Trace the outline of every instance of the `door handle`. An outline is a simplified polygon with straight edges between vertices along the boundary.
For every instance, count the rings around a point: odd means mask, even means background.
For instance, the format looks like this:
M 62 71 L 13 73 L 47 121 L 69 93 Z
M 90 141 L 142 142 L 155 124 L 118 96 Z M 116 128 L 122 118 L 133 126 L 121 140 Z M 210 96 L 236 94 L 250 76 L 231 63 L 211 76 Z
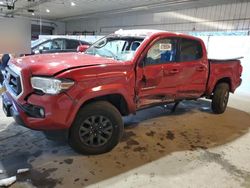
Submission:
M 164 70 L 163 68 L 163 72 L 165 76 L 176 74 L 180 72 L 180 70 L 178 69 L 165 70 L 167 69 Z
M 199 66 L 199 68 L 198 66 L 196 70 L 200 72 L 205 71 L 207 69 L 203 66 Z

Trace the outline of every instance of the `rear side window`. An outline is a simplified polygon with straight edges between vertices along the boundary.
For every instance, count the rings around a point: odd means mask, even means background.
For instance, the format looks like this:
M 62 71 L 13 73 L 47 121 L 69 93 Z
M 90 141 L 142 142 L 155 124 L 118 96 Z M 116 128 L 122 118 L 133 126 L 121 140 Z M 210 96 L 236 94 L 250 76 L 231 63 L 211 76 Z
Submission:
M 180 44 L 180 52 L 179 61 L 182 62 L 192 61 L 200 59 L 203 55 L 202 50 L 202 46 L 200 42 L 195 40 L 187 39 L 181 39 Z
M 75 40 L 66 40 L 66 49 L 72 49 L 73 50 L 77 49 L 77 48 L 80 44 L 80 42 Z
M 56 39 L 52 41 L 51 51 L 52 50 L 63 50 L 64 48 L 64 40 L 60 39 Z
M 90 45 L 90 43 L 83 41 L 79 41 L 80 45 Z

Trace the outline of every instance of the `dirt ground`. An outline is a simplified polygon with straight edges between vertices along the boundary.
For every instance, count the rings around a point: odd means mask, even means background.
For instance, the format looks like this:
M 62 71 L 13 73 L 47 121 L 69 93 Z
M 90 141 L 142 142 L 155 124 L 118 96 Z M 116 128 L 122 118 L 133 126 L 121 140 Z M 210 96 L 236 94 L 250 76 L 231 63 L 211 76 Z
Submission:
M 17 176 L 17 182 L 10 187 L 22 187 L 116 187 L 229 187 L 250 187 L 250 168 L 248 164 L 250 155 L 250 138 L 249 134 L 250 120 L 250 114 L 229 107 L 223 115 L 216 115 L 211 112 L 209 102 L 200 100 L 182 102 L 175 113 L 171 113 L 171 106 L 160 106 L 140 111 L 134 116 L 124 117 L 125 127 L 124 135 L 119 145 L 112 152 L 96 156 L 85 156 L 75 153 L 64 141 L 56 142 L 47 140 L 41 132 L 33 131 L 16 125 L 11 118 L 6 118 L 0 109 L 0 169 L 4 170 L 4 174 L 0 174 L 0 179 L 15 175 L 18 168 L 30 168 L 29 172 Z

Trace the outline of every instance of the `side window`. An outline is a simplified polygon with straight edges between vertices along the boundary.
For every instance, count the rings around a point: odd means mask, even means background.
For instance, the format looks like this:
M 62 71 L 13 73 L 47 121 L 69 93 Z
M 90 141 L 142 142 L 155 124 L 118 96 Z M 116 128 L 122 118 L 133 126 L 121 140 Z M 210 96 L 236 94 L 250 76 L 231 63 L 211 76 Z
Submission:
M 180 56 L 179 60 L 180 62 L 191 61 L 197 60 L 201 58 L 202 58 L 203 54 L 202 51 L 202 47 L 199 41 L 188 39 L 181 39 L 180 46 Z
M 46 42 L 45 42 L 41 44 L 34 49 L 34 51 L 37 50 L 50 50 L 52 45 L 52 41 L 48 41 Z
M 73 50 L 77 49 L 77 48 L 80 44 L 80 42 L 75 40 L 66 40 L 66 49 Z
M 52 45 L 51 50 L 63 50 L 64 48 L 64 41 L 61 39 L 56 39 L 52 41 Z
M 149 50 L 146 57 L 146 65 L 159 64 L 167 63 L 176 61 L 176 53 L 177 39 L 171 38 L 173 39 L 170 38 L 166 39 L 161 39 L 154 44 Z
M 92 45 L 90 43 L 83 41 L 81 41 L 77 44 L 80 45 Z

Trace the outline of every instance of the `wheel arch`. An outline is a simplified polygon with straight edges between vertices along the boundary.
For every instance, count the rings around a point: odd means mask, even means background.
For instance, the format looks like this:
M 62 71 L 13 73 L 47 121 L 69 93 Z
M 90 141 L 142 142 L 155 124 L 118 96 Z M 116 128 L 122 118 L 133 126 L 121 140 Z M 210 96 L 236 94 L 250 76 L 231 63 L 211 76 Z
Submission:
M 231 93 L 232 91 L 232 82 L 230 78 L 231 77 L 226 77 L 219 79 L 214 86 L 213 90 L 213 94 L 218 84 L 223 83 L 227 83 L 229 85 L 229 89 Z
M 122 94 L 116 93 L 113 94 L 110 94 L 94 97 L 87 100 L 82 104 L 80 108 L 84 107 L 84 106 L 93 102 L 100 101 L 105 101 L 109 102 L 116 107 L 123 117 L 129 114 L 129 107 L 127 102 L 125 98 Z

